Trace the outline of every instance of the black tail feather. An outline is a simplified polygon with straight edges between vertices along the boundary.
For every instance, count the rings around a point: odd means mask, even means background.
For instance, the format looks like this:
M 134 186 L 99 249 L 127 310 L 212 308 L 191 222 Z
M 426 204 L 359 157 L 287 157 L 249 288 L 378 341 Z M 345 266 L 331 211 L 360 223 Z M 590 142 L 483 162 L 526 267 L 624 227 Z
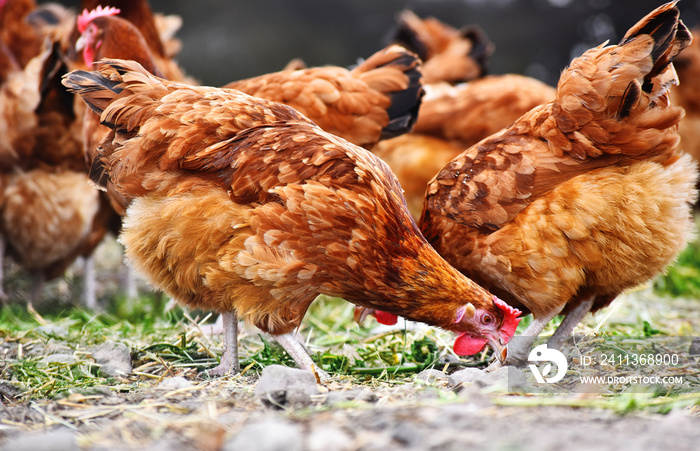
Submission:
M 388 124 L 382 129 L 381 138 L 386 139 L 400 135 L 409 132 L 417 120 L 418 112 L 424 92 L 421 81 L 421 75 L 420 65 L 414 54 L 404 53 L 389 64 L 403 65 L 410 68 L 403 72 L 409 77 L 409 84 L 406 90 L 401 91 L 397 91 L 391 94 L 391 105 L 387 110 L 390 120 Z
M 102 96 L 92 94 L 106 90 L 111 91 L 110 99 L 115 94 L 121 93 L 122 89 L 118 87 L 121 82 L 111 80 L 105 77 L 96 71 L 91 72 L 85 71 L 74 71 L 64 76 L 62 82 L 70 92 L 80 95 L 91 110 L 100 116 L 108 101 Z

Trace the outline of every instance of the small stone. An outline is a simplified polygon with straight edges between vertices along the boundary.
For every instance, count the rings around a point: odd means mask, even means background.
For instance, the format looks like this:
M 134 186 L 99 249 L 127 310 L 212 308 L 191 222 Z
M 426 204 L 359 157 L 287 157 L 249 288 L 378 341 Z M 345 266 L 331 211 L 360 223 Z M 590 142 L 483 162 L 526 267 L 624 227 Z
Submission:
M 310 451 L 345 451 L 353 449 L 353 442 L 350 436 L 344 431 L 335 425 L 326 423 L 321 425 L 313 423 L 313 429 L 307 439 L 306 449 Z
M 256 386 L 254 393 L 257 398 L 267 406 L 280 408 L 284 406 L 301 407 L 311 405 L 311 396 L 319 393 L 318 387 L 314 375 L 309 371 L 277 365 L 272 365 L 263 369 L 262 374 Z
M 50 337 L 54 337 L 58 338 L 63 339 L 67 338 L 69 336 L 69 332 L 67 328 L 63 326 L 56 324 L 49 324 L 45 325 L 39 326 L 35 328 L 35 331 Z
M 7 400 L 15 400 L 16 397 L 23 393 L 23 389 L 7 381 L 0 381 L 0 403 L 1 403 Z
M 4 444 L 0 449 L 0 451 L 66 451 L 72 451 L 78 449 L 76 441 L 76 432 L 64 428 L 55 431 L 33 434 L 22 434 Z
M 40 363 L 47 365 L 52 364 L 59 364 L 72 365 L 76 364 L 77 360 L 75 356 L 71 354 L 52 354 L 46 356 L 40 360 Z
M 223 446 L 222 451 L 256 450 L 257 451 L 301 451 L 303 438 L 300 427 L 287 421 L 280 419 L 270 419 L 255 423 L 246 425 L 231 439 Z
M 324 404 L 332 406 L 339 403 L 350 402 L 361 402 L 376 403 L 379 398 L 374 392 L 366 388 L 362 389 L 358 388 L 354 389 L 339 391 L 332 391 L 327 394 Z
M 462 385 L 474 384 L 488 391 L 506 391 L 509 384 L 509 371 L 513 369 L 507 366 L 503 366 L 496 370 L 491 372 L 487 372 L 477 368 L 469 368 L 453 373 L 448 380 L 448 386 L 455 387 Z
M 448 376 L 443 372 L 438 370 L 432 369 L 426 369 L 417 374 L 414 379 L 418 381 L 427 382 L 425 383 L 448 382 Z
M 186 389 L 191 387 L 195 384 L 188 380 L 183 377 L 178 376 L 176 377 L 170 377 L 163 380 L 154 388 L 161 390 L 170 391 Z
M 95 360 L 101 367 L 100 369 L 103 374 L 110 377 L 120 376 L 124 376 L 128 374 L 132 371 L 131 356 L 129 348 L 125 344 L 116 342 L 106 342 L 93 349 L 92 355 Z
M 689 348 L 689 355 L 694 356 L 700 356 L 700 337 L 694 337 Z

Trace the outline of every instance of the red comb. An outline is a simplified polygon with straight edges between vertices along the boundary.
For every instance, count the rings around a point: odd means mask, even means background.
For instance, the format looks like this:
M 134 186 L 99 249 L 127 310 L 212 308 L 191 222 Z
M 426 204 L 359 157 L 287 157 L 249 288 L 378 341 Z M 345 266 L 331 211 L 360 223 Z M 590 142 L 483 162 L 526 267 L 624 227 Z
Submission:
M 112 7 L 105 7 L 99 6 L 90 12 L 85 8 L 79 17 L 78 15 L 77 22 L 77 26 L 80 33 L 83 33 L 86 29 L 88 24 L 97 17 L 106 16 L 116 15 L 120 13 L 120 9 Z
M 501 328 L 501 334 L 506 340 L 510 340 L 514 334 L 517 327 L 522 318 L 517 317 L 523 312 L 509 305 L 502 300 L 494 296 L 494 302 L 498 308 L 502 310 L 504 314 L 504 319 Z

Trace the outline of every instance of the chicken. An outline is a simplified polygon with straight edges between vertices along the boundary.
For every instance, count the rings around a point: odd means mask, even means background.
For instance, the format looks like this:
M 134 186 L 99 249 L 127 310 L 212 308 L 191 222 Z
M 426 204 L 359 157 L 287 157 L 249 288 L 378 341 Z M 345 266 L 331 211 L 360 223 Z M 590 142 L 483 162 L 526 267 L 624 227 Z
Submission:
M 72 35 L 67 53 L 70 59 L 80 67 L 84 62 L 90 70 L 95 62 L 100 60 L 95 57 L 95 52 L 83 41 L 84 48 L 78 42 L 80 36 L 90 40 L 95 49 L 99 49 L 103 45 L 107 44 L 107 40 L 112 40 L 110 48 L 115 51 L 131 52 L 134 45 L 141 47 L 144 43 L 149 56 L 165 78 L 190 83 L 195 83 L 192 79 L 186 76 L 183 70 L 173 58 L 172 49 L 166 50 L 166 46 L 161 39 L 155 16 L 146 0 L 110 0 L 107 7 L 104 2 L 92 0 L 82 0 L 81 5 L 83 11 L 79 17 Z M 103 35 L 99 24 L 94 23 L 99 18 L 117 14 L 134 26 L 130 28 L 121 27 L 110 30 L 107 34 Z M 176 44 L 167 42 L 169 48 Z M 171 35 L 166 38 L 172 39 Z
M 692 155 L 696 162 L 700 162 L 700 29 L 692 30 L 693 41 L 687 48 L 682 51 L 674 63 L 678 74 L 679 84 L 671 88 L 671 102 L 684 108 L 686 114 L 679 124 L 679 132 L 681 139 L 680 146 L 682 150 Z
M 43 41 L 43 37 L 33 27 L 29 26 L 25 20 L 27 16 L 36 6 L 34 0 L 0 0 L 0 39 L 9 50 L 17 62 L 22 68 L 26 66 L 30 60 L 41 52 Z
M 11 254 L 20 265 L 34 276 L 35 281 L 30 299 L 30 303 L 37 300 L 44 281 L 62 276 L 67 268 L 76 258 L 85 253 L 84 246 L 94 239 L 101 240 L 102 236 L 91 235 L 93 221 L 100 207 L 98 192 L 90 185 L 85 173 L 66 170 L 53 170 L 35 169 L 25 172 L 19 172 L 10 177 L 4 192 L 4 201 L 1 219 L 3 231 Z
M 416 55 L 400 46 L 394 45 L 381 50 L 351 70 L 333 66 L 281 71 L 227 84 L 224 88 L 235 89 L 251 95 L 291 106 L 305 115 L 326 131 L 337 135 L 357 145 L 370 148 L 379 140 L 393 137 L 409 131 L 414 124 L 422 95 L 420 60 Z
M 585 314 L 607 306 L 624 290 L 652 279 L 674 260 L 692 236 L 693 228 L 690 205 L 696 200 L 697 169 L 691 158 L 678 150 L 678 125 L 684 110 L 669 103 L 668 88 L 677 81 L 672 61 L 692 38 L 681 20 L 674 2 L 659 7 L 633 26 L 618 45 L 596 47 L 577 57 L 561 75 L 554 100 L 527 113 L 508 128 L 472 146 L 446 165 L 428 185 L 420 227 L 426 238 L 444 258 L 456 268 L 516 308 L 531 312 L 534 319 L 522 338 L 508 344 L 508 364 L 525 360 L 532 343 L 555 314 L 567 315 L 549 341 L 551 347 L 560 347 Z
M 535 107 L 553 100 L 555 95 L 555 88 L 533 78 L 515 74 L 505 74 L 488 76 L 452 87 L 445 83 L 437 83 L 426 87 L 427 92 L 420 109 L 413 133 L 429 135 L 456 143 L 466 148 L 510 125 L 523 114 Z
M 90 174 L 92 180 L 103 187 L 109 179 L 120 192 L 134 198 L 125 216 L 121 238 L 128 260 L 154 285 L 186 305 L 223 312 L 226 349 L 213 375 L 237 369 L 236 320 L 239 316 L 272 335 L 288 351 L 301 368 L 312 369 L 316 366 L 290 332 L 298 327 L 309 305 L 319 293 L 340 297 L 369 308 L 375 308 L 457 332 L 456 347 L 476 339 L 501 351 L 518 323 L 518 313 L 449 266 L 427 243 L 407 211 L 399 184 L 386 165 L 365 150 L 324 131 L 290 107 L 231 90 L 190 86 L 157 78 L 132 61 L 109 60 L 94 72 L 74 71 L 63 80 L 66 87 L 81 96 L 91 110 L 100 115 L 101 122 L 113 129 L 103 142 Z
M 106 232 L 97 228 L 103 208 L 98 191 L 89 184 L 85 159 L 83 154 L 81 119 L 84 105 L 60 85 L 60 73 L 67 71 L 61 53 L 61 20 L 75 21 L 75 16 L 49 17 L 50 11 L 39 13 L 32 11 L 27 16 L 45 35 L 49 43 L 44 49 L 27 63 L 23 70 L 14 72 L 0 90 L 1 103 L 0 128 L 8 130 L 0 139 L 0 179 L 2 183 L 2 208 L 0 212 L 0 228 L 2 232 L 2 255 L 6 251 L 35 278 L 30 302 L 37 301 L 44 281 L 63 275 L 65 269 L 80 256 L 89 257 Z M 83 297 L 88 307 L 94 307 L 95 301 L 94 285 L 88 274 L 84 279 Z M 77 112 L 75 106 L 82 108 Z
M 372 151 L 386 161 L 397 175 L 402 186 L 411 212 L 416 220 L 420 216 L 427 184 L 443 166 L 467 147 L 507 126 L 530 109 L 554 98 L 554 88 L 531 78 L 513 74 L 485 76 L 488 59 L 494 51 L 493 45 L 479 29 L 473 26 L 458 30 L 434 18 L 421 19 L 410 11 L 403 11 L 399 17 L 398 26 L 392 39 L 419 54 L 423 60 L 423 81 L 426 94 L 423 98 L 415 125 L 410 134 L 379 142 Z
M 409 210 L 416 221 L 420 216 L 423 205 L 427 184 L 444 166 L 449 161 L 463 151 L 464 147 L 457 143 L 431 136 L 413 133 L 409 133 L 391 139 L 378 142 L 371 151 L 388 164 L 402 186 Z
M 453 84 L 467 81 L 485 76 L 488 60 L 494 49 L 493 45 L 483 32 L 476 26 L 468 26 L 458 30 L 434 18 L 421 19 L 414 13 L 405 9 L 398 17 L 398 24 L 391 38 L 392 42 L 399 44 L 418 54 L 424 62 L 423 75 L 423 83 L 428 84 L 439 82 L 445 82 Z
M 413 131 L 409 134 L 380 142 L 371 150 L 386 162 L 396 174 L 404 190 L 410 211 L 416 219 L 420 218 L 427 185 L 442 167 L 467 147 L 509 125 L 521 115 L 533 108 L 554 98 L 554 88 L 531 78 L 513 74 L 489 76 L 454 86 L 443 83 L 436 83 L 427 86 Z

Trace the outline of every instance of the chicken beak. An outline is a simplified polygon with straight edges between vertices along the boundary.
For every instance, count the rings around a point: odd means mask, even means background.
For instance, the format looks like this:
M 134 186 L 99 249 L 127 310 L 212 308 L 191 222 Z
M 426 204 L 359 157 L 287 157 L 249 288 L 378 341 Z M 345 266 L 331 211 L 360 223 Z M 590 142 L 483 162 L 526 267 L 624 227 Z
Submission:
M 369 317 L 373 311 L 374 310 L 368 308 L 359 306 L 355 306 L 354 313 L 354 319 L 357 324 L 361 326 L 368 315 Z
M 86 44 L 86 39 L 82 34 L 78 39 L 75 44 L 75 50 L 78 52 L 82 51 L 85 48 Z
M 488 337 L 488 345 L 492 348 L 497 359 L 501 364 L 504 364 L 507 357 L 507 346 L 502 339 L 496 339 L 492 337 Z

